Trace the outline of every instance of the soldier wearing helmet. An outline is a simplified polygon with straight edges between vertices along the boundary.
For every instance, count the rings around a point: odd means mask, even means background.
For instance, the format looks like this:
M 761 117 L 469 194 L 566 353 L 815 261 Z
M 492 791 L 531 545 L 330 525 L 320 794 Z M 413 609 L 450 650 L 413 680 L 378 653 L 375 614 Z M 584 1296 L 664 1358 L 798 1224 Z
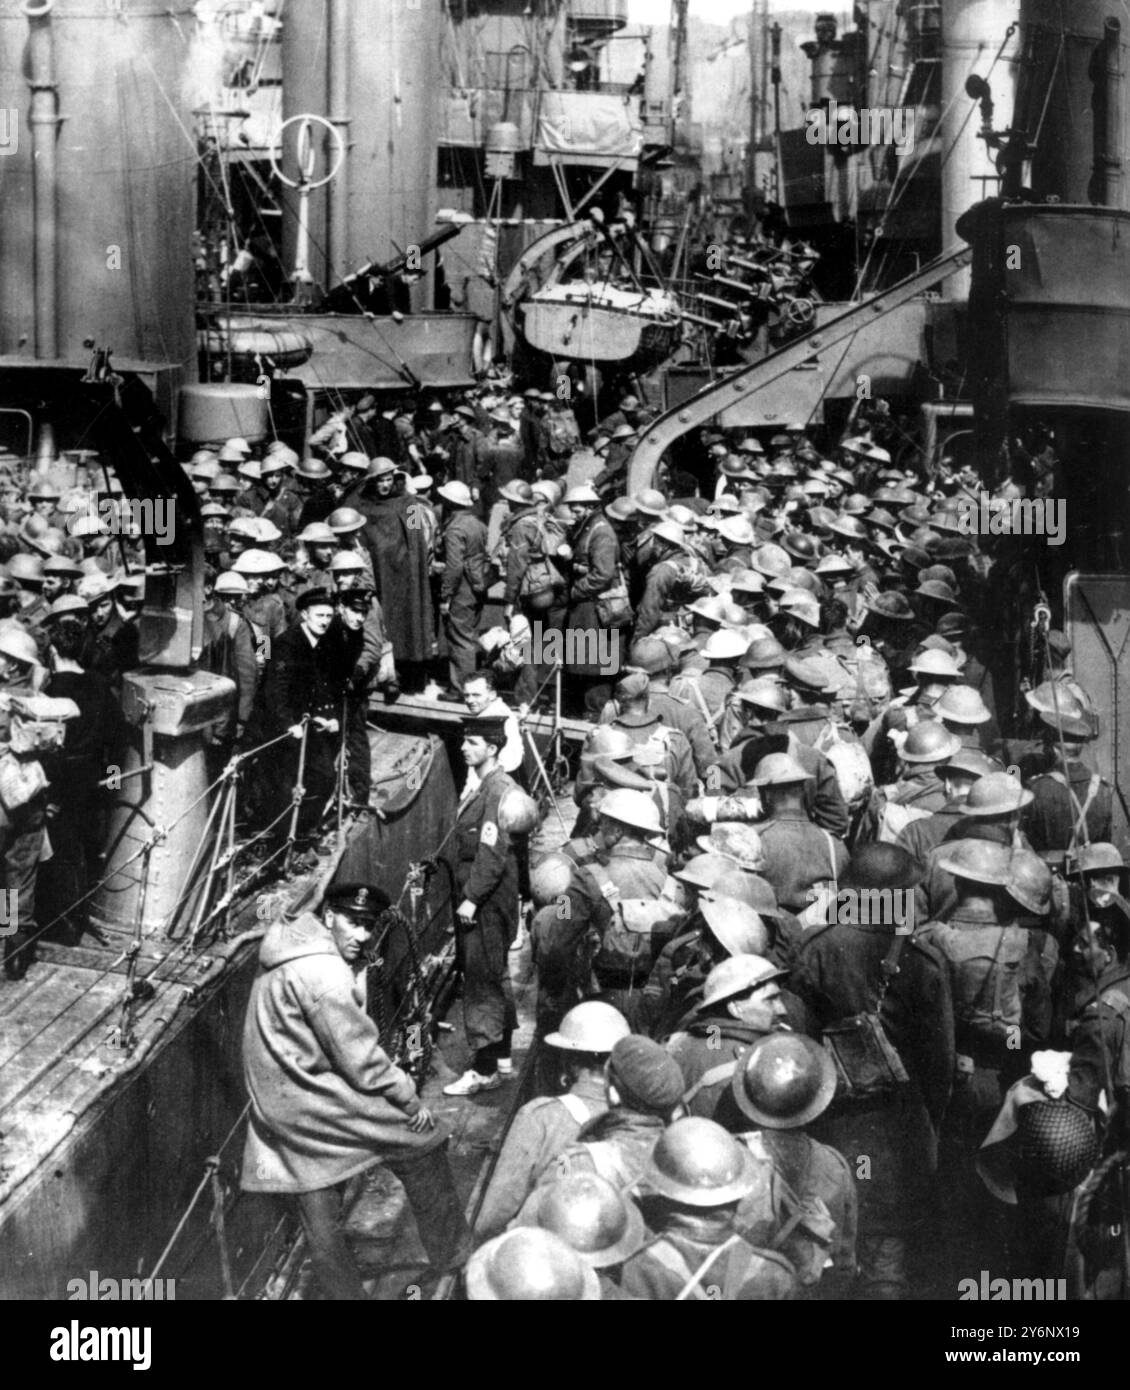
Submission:
M 216 777 L 229 760 L 232 747 L 241 736 L 251 717 L 259 680 L 254 633 L 246 618 L 227 602 L 216 586 L 218 575 L 210 565 L 204 575 L 204 630 L 202 651 L 199 660 L 200 669 L 232 680 L 236 687 L 235 707 L 225 720 L 212 727 L 208 737 L 210 769 Z M 230 576 L 245 586 L 241 576 Z
M 631 1298 L 669 1302 L 688 1296 L 696 1300 L 751 1301 L 792 1299 L 799 1287 L 793 1265 L 777 1251 L 755 1247 L 736 1227 L 740 1203 L 751 1194 L 757 1179 L 756 1165 L 745 1146 L 709 1119 L 690 1117 L 675 1121 L 657 1142 L 643 1176 L 648 1190 L 656 1194 L 648 1203 L 648 1226 L 655 1238 L 624 1262 L 620 1289 Z
M 728 748 L 717 760 L 707 779 L 708 788 L 719 793 L 751 799 L 754 807 L 753 814 L 758 814 L 758 800 L 750 781 L 760 760 L 772 752 L 788 753 L 809 775 L 810 780 L 803 785 L 806 810 L 815 825 L 843 838 L 849 827 L 849 810 L 839 787 L 835 769 L 825 753 L 799 740 L 794 729 L 782 722 L 781 718 L 789 708 L 789 697 L 782 684 L 769 676 L 756 676 L 743 682 L 735 691 L 730 705 L 740 729 Z
M 809 1011 L 808 1033 L 838 1048 L 840 1082 L 836 1099 L 812 1132 L 838 1150 L 858 1176 L 866 1170 L 868 1180 L 860 1182 L 859 1259 L 863 1295 L 874 1298 L 895 1299 L 906 1296 L 908 1243 L 913 1231 L 923 1228 L 935 1164 L 936 1138 L 950 1096 L 954 1066 L 952 1002 L 947 967 L 937 951 L 914 935 L 899 934 L 897 918 L 880 911 L 827 922 L 806 933 L 790 984 Z M 857 848 L 840 886 L 854 892 L 908 892 L 922 873 L 908 853 L 885 843 Z M 859 1042 L 863 1016 L 878 1020 L 879 1029 L 867 1024 L 868 1050 L 841 1046 L 841 1039 Z
M 936 769 L 945 793 L 944 805 L 931 815 L 911 821 L 897 835 L 895 843 L 905 849 L 924 866 L 930 853 L 947 836 L 963 815 L 965 805 L 974 784 L 983 776 L 997 769 L 997 765 L 982 752 L 960 748 L 949 760 Z
M 781 982 L 787 978 L 786 972 L 761 956 L 768 943 L 768 931 L 755 913 L 737 902 L 711 896 L 702 909 L 709 922 L 714 912 L 718 923 L 724 913 L 736 933 L 745 924 L 746 950 L 724 957 L 707 975 L 699 1001 L 665 1044 L 679 1065 L 685 1082 L 683 1103 L 688 1113 L 714 1120 L 735 1134 L 746 1126 L 734 1099 L 731 1085 L 740 1055 L 758 1039 L 784 1026 L 788 1005 L 781 992 Z
M 9 932 L 4 938 L 4 968 L 8 979 L 22 979 L 35 956 L 36 916 L 36 884 L 41 856 L 48 790 L 42 767 L 33 753 L 20 753 L 11 743 L 11 707 L 6 697 L 0 700 L 0 768 L 6 775 L 6 787 L 0 817 L 0 887 L 16 897 L 15 921 L 8 923 Z M 15 621 L 5 620 L 0 626 L 0 694 L 4 697 L 30 696 L 39 693 L 46 678 L 34 638 Z
M 691 555 L 690 543 L 683 527 L 671 520 L 661 520 L 650 528 L 650 541 L 647 567 L 643 579 L 642 595 L 638 604 L 633 632 L 635 641 L 648 637 L 659 627 L 671 622 L 677 614 L 681 605 L 689 599 L 697 596 L 692 587 L 688 567 Z
M 605 1110 L 581 1128 L 576 1138 L 552 1158 L 539 1172 L 537 1185 L 517 1217 L 517 1225 L 535 1221 L 543 1189 L 560 1179 L 579 1174 L 597 1174 L 624 1191 L 640 1182 L 654 1148 L 679 1103 L 684 1083 L 678 1066 L 659 1044 L 633 1033 L 616 1041 L 604 1066 Z
M 766 817 L 759 825 L 764 861 L 761 873 L 771 885 L 781 906 L 799 916 L 810 906 L 812 891 L 818 884 L 837 880 L 849 859 L 843 841 L 812 822 L 805 805 L 805 787 L 813 780 L 801 763 L 787 753 L 770 753 L 759 761 L 750 780 L 759 793 Z
M 861 825 L 859 839 L 863 843 L 874 839 L 891 844 L 912 821 L 932 815 L 946 805 L 947 793 L 938 772 L 961 748 L 960 740 L 935 719 L 916 723 L 902 741 L 899 754 L 900 776 L 894 784 L 875 787 Z
M 738 1223 L 755 1245 L 781 1250 L 796 1270 L 804 1298 L 851 1297 L 855 1278 L 858 1201 L 853 1172 L 839 1151 L 812 1138 L 805 1130 L 827 1110 L 836 1090 L 836 1075 L 830 1052 L 811 1039 L 798 1033 L 775 1031 L 755 1041 L 739 1059 L 731 1085 L 737 1106 L 745 1119 L 739 1137 L 765 1176 L 738 1208 Z
M 538 1176 L 575 1140 L 583 1127 L 606 1110 L 605 1066 L 615 1044 L 630 1033 L 627 1021 L 613 1007 L 596 1000 L 579 1003 L 565 1014 L 557 1028 L 542 1039 L 557 1066 L 556 1094 L 538 1097 L 522 1106 L 511 1121 L 474 1229 L 480 1240 L 498 1234 L 515 1218 L 536 1185 Z
M 643 673 L 647 678 L 647 708 L 658 715 L 662 724 L 678 731 L 684 735 L 690 747 L 695 773 L 699 778 L 705 778 L 708 768 L 715 758 L 715 750 L 711 735 L 702 712 L 688 697 L 673 695 L 670 690 L 670 677 L 676 663 L 669 645 L 656 636 L 636 640 L 630 649 L 628 663 L 633 673 Z M 619 715 L 619 706 L 611 700 L 601 713 L 601 724 L 613 723 Z
M 1024 819 L 1024 827 L 1034 847 L 1041 852 L 1069 852 L 1090 841 L 1108 842 L 1111 838 L 1113 795 L 1112 785 L 1095 770 L 1086 754 L 1086 745 L 1098 735 L 1098 721 L 1087 693 L 1072 682 L 1051 680 L 1025 696 L 1042 723 L 1050 770 L 1032 780 L 1033 803 Z
M 1051 982 L 1059 960 L 1055 940 L 1046 929 L 1050 905 L 1050 875 L 1033 855 L 1035 873 L 1022 862 L 1027 851 L 981 839 L 954 839 L 938 847 L 938 866 L 953 877 L 956 901 L 952 909 L 919 929 L 921 937 L 947 960 L 953 1001 L 957 1070 L 954 1090 L 942 1133 L 943 1177 L 967 1229 L 954 1239 L 983 1242 L 979 1252 L 984 1259 L 1000 1258 L 1005 1238 L 1002 1215 L 987 1200 L 972 1163 L 1011 1085 L 1027 1074 L 1033 1052 L 1049 1045 L 1053 1024 Z M 1008 774 L 990 774 L 975 785 L 979 789 Z
M 966 841 L 988 842 L 992 844 L 1031 850 L 1032 846 L 1020 828 L 1025 811 L 1032 803 L 1033 795 L 1013 773 L 993 768 L 975 781 L 960 807 L 961 812 L 934 849 L 927 851 L 924 861 L 926 872 L 918 893 L 918 910 L 922 920 L 946 919 L 956 904 L 957 894 L 953 876 L 946 869 L 942 861 L 954 845 Z
M 491 577 L 487 553 L 487 527 L 473 512 L 473 501 L 470 490 L 464 483 L 452 480 L 438 490 L 445 504 L 445 513 L 440 542 L 440 578 L 439 609 L 448 664 L 449 685 L 440 697 L 461 701 L 463 684 L 475 671 L 478 625 Z
M 860 738 L 871 761 L 878 786 L 891 782 L 895 778 L 899 747 L 906 733 L 920 721 L 938 718 L 934 708 L 949 686 L 961 680 L 961 672 L 952 656 L 937 650 L 919 650 L 910 660 L 908 670 L 915 682 L 914 686 L 903 690 L 889 702 L 885 710 L 873 719 Z
M 749 641 L 739 632 L 727 627 L 720 627 L 708 636 L 701 649 L 706 665 L 704 670 L 693 675 L 689 673 L 682 674 L 671 683 L 672 694 L 691 699 L 701 711 L 709 729 L 713 730 L 718 727 L 724 715 L 727 703 L 736 687 L 738 664 L 749 649 Z

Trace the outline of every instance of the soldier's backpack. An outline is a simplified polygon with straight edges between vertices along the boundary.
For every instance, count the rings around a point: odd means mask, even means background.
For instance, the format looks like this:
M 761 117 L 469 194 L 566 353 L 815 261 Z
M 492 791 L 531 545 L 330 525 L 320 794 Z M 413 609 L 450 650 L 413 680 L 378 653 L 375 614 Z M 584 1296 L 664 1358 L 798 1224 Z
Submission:
M 946 958 L 950 966 L 955 1019 L 960 1049 L 980 1043 L 994 1049 L 1010 1045 L 1018 1047 L 1022 1020 L 1021 967 L 1029 945 L 1028 931 L 1015 925 L 1006 927 L 991 925 L 980 927 L 934 923 L 930 929 L 930 938 Z
M 539 516 L 536 520 L 537 542 L 531 545 L 526 569 L 520 578 L 519 595 L 532 608 L 546 608 L 552 605 L 555 595 L 565 588 L 566 580 L 554 557 L 566 540 L 565 532 L 553 518 Z
M 632 987 L 637 985 L 642 989 L 662 949 L 673 936 L 683 916 L 671 898 L 622 898 L 619 889 L 602 865 L 595 863 L 583 866 L 580 872 L 588 875 L 609 909 L 609 920 L 603 931 L 592 965 L 598 978 L 622 980 L 626 977 Z

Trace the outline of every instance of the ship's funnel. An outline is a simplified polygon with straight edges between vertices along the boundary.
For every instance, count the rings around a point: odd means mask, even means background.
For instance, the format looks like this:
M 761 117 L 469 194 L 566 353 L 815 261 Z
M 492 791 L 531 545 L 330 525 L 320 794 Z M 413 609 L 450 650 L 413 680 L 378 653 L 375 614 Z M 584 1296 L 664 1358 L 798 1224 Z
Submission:
M 87 339 L 114 350 L 115 362 L 177 363 L 195 379 L 194 275 L 192 244 L 196 157 L 190 105 L 185 90 L 194 8 L 183 0 L 118 0 L 113 6 L 82 0 L 36 0 L 0 8 L 0 91 L 7 138 L 0 148 L 0 189 L 5 221 L 0 243 L 0 354 L 88 364 Z
M 366 0 L 289 0 L 283 15 L 283 118 L 306 114 L 326 116 L 345 138 L 346 155 L 340 172 L 327 187 L 314 191 L 308 200 L 309 268 L 313 281 L 328 291 L 363 264 L 387 261 L 429 232 L 436 205 L 436 162 L 441 113 L 440 35 L 444 25 L 442 0 L 418 0 L 413 4 Z M 298 242 L 299 198 L 291 192 L 284 201 L 284 259 L 292 266 Z M 293 139 L 283 151 L 283 172 L 295 179 L 299 173 Z M 327 166 L 321 161 L 314 176 L 319 178 Z

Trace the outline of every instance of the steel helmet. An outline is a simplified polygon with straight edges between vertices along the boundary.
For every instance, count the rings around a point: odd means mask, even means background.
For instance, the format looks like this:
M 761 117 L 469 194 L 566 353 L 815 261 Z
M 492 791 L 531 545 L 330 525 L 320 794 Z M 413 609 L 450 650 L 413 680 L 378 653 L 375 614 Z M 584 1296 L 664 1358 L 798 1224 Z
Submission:
M 634 756 L 635 744 L 631 737 L 623 730 L 609 725 L 598 725 L 588 737 L 582 751 L 582 756 L 592 761 L 599 757 L 607 757 L 617 761 L 628 761 Z
M 563 500 L 565 505 L 569 506 L 580 505 L 598 505 L 601 499 L 590 484 L 585 483 L 570 488 L 566 493 Z
M 612 1006 L 599 1000 L 590 1000 L 575 1006 L 566 1013 L 557 1030 L 547 1035 L 544 1042 L 558 1050 L 598 1054 L 611 1053 L 617 1042 L 631 1034 L 630 1026 L 622 1014 Z
M 529 483 L 519 479 L 513 479 L 499 489 L 499 496 L 504 500 L 525 506 L 532 505 L 536 499 Z
M 696 843 L 704 852 L 721 854 L 739 867 L 754 873 L 762 868 L 764 860 L 760 836 L 754 826 L 741 822 L 722 822 L 713 824 L 709 835 L 698 836 Z
M 606 1179 L 594 1173 L 580 1173 L 564 1177 L 538 1190 L 535 1214 L 538 1226 L 559 1235 L 594 1270 L 621 1263 L 640 1248 L 645 1239 L 643 1216 L 637 1205 Z
M 331 573 L 363 572 L 366 568 L 365 562 L 359 553 L 352 551 L 340 551 L 332 557 L 328 568 Z
M 714 891 L 706 891 L 699 896 L 699 908 L 706 923 L 712 933 L 732 957 L 761 955 L 769 946 L 769 932 L 758 913 L 743 902 L 733 897 L 723 896 Z
M 1093 842 L 1080 850 L 1078 858 L 1078 868 L 1082 873 L 1122 871 L 1128 867 L 1115 845 L 1108 842 Z
M 370 465 L 370 460 L 364 453 L 357 451 L 348 451 L 340 458 L 340 466 L 345 469 L 362 472 L 367 472 Z
M 757 786 L 791 785 L 811 781 L 812 777 L 797 760 L 787 753 L 772 753 L 761 759 L 757 764 L 751 784 Z
M 98 571 L 83 578 L 78 587 L 79 596 L 91 603 L 96 603 L 111 595 L 118 588 L 118 581 Z
M 295 468 L 300 461 L 298 453 L 292 448 L 279 439 L 275 439 L 267 446 L 266 457 L 272 460 L 279 459 Z
M 1032 803 L 1034 796 L 1032 792 L 1024 788 L 1020 780 L 1008 772 L 993 771 L 984 774 L 975 782 L 963 807 L 963 815 L 978 817 L 986 817 L 1012 814 Z
M 915 676 L 960 680 L 961 673 L 953 657 L 942 651 L 927 649 L 919 652 L 910 662 L 908 668 Z
M 831 575 L 839 576 L 851 573 L 853 568 L 849 562 L 841 556 L 834 554 L 827 554 L 820 559 L 815 568 L 814 572 L 817 577 Z
M 329 545 L 336 546 L 338 538 L 334 532 L 323 522 L 309 523 L 298 536 L 297 540 L 308 545 Z
M 811 593 L 800 587 L 785 589 L 777 602 L 780 610 L 814 628 L 819 629 L 821 619 L 819 602 Z
M 1017 1118 L 1018 1127 L 1016 1169 L 1018 1177 L 1039 1195 L 1056 1195 L 1071 1192 L 1093 1168 L 1100 1157 L 1101 1149 L 1093 1116 L 1066 1098 L 1055 1101 L 1037 1101 L 1020 1107 Z
M 238 493 L 243 490 L 239 480 L 233 474 L 222 472 L 212 480 L 209 490 L 213 492 L 223 492 Z
M 278 556 L 260 549 L 249 549 L 239 556 L 232 565 L 233 572 L 243 575 L 262 575 L 278 573 L 286 568 L 285 562 Z
M 49 607 L 46 622 L 67 615 L 85 615 L 89 613 L 89 605 L 81 598 L 73 594 L 64 594 L 53 601 Z
M 541 857 L 530 869 L 530 886 L 532 899 L 540 907 L 556 903 L 564 897 L 573 880 L 574 861 L 560 853 L 552 852 Z
M 373 459 L 368 465 L 367 472 L 368 478 L 373 479 L 392 475 L 400 471 L 394 461 L 386 457 L 381 456 Z
M 657 805 L 647 793 L 614 787 L 605 796 L 599 807 L 599 815 L 616 821 L 654 836 L 662 833 Z
M 938 720 L 926 720 L 918 723 L 909 731 L 898 756 L 907 763 L 943 763 L 956 754 L 961 746 L 960 739 L 948 730 Z
M 10 558 L 5 564 L 10 578 L 24 584 L 31 583 L 37 584 L 43 581 L 43 562 L 40 558 L 24 553 L 18 553 Z
M 11 658 L 25 664 L 36 664 L 39 660 L 38 650 L 35 640 L 26 630 L 14 623 L 4 621 L 0 626 L 0 655 Z
M 506 790 L 500 799 L 497 814 L 498 827 L 509 835 L 518 837 L 529 834 L 537 825 L 539 820 L 539 813 L 536 801 L 518 786 Z
M 737 998 L 774 981 L 784 978 L 788 972 L 779 968 L 763 957 L 750 953 L 734 955 L 714 966 L 709 973 L 704 984 L 702 997 L 696 1010 L 701 1011 L 716 1003 Z
M 637 511 L 650 516 L 661 517 L 665 515 L 667 507 L 667 500 L 663 494 L 655 489 L 643 489 L 635 498 Z
M 863 543 L 869 539 L 867 529 L 857 516 L 850 514 L 841 516 L 829 523 L 827 530 L 852 542 Z
M 600 1283 L 594 1269 L 557 1234 L 540 1227 L 517 1227 L 485 1243 L 470 1258 L 466 1267 L 466 1291 L 470 1301 L 599 1301 L 601 1297 Z
M 633 643 L 629 653 L 629 665 L 650 675 L 665 672 L 675 664 L 670 649 L 662 640 L 652 637 L 644 637 Z
M 438 495 L 445 500 L 452 504 L 460 507 L 469 508 L 474 504 L 470 489 L 467 484 L 457 480 L 451 480 L 438 489 Z
M 278 473 L 293 471 L 294 465 L 289 459 L 280 453 L 277 452 L 266 457 L 260 466 L 260 474 L 263 479 Z
M 70 557 L 61 554 L 52 556 L 45 561 L 42 572 L 45 576 L 49 575 L 62 576 L 68 578 L 81 577 L 85 572 Z
M 1053 878 L 1051 868 L 1033 851 L 1021 847 L 1014 848 L 1010 864 L 1010 877 L 1005 887 L 1012 898 L 1029 912 L 1041 916 L 1051 913 Z
M 805 1125 L 819 1116 L 831 1102 L 836 1088 L 836 1071 L 829 1052 L 812 1038 L 792 1032 L 781 1031 L 764 1036 L 752 1044 L 739 1060 L 731 1084 L 732 1094 L 742 1112 L 760 1126 L 769 1129 L 790 1129 Z
M 684 866 L 672 876 L 678 880 L 693 887 L 704 890 L 712 889 L 720 878 L 734 867 L 731 859 L 716 853 L 704 852 L 691 857 Z
M 998 770 L 998 764 L 979 750 L 973 749 L 961 748 L 944 764 L 938 767 L 937 771 L 940 778 L 960 774 L 971 779 L 976 780 L 991 772 Z
M 971 687 L 961 684 L 948 687 L 934 707 L 939 718 L 964 725 L 978 725 L 989 721 L 992 717 L 991 711 L 987 708 L 978 692 Z
M 734 899 L 751 908 L 758 915 L 776 917 L 780 910 L 775 893 L 770 883 L 758 874 L 735 867 L 730 861 L 723 861 L 727 867 L 714 883 L 712 891 L 714 897 Z
M 732 575 L 730 588 L 732 592 L 740 592 L 752 594 L 760 594 L 764 592 L 765 586 L 765 579 L 759 572 L 751 568 L 740 569 Z
M 1011 875 L 1010 862 L 1013 852 L 1012 847 L 981 840 L 963 839 L 943 844 L 943 852 L 936 861 L 938 867 L 957 878 L 1003 887 L 1008 883 Z
M 311 482 L 326 481 L 332 477 L 332 473 L 328 466 L 321 460 L 317 458 L 303 459 L 297 466 L 296 471 L 299 477 Z
M 748 1149 L 718 1124 L 709 1119 L 686 1117 L 675 1121 L 661 1133 L 645 1168 L 644 1179 L 650 1190 L 681 1204 L 694 1207 L 709 1208 L 735 1203 L 754 1190 L 757 1181 L 755 1164 Z
M 751 643 L 745 656 L 740 664 L 750 670 L 769 670 L 783 667 L 787 654 L 784 648 L 776 638 L 771 637 L 756 639 Z
M 773 543 L 767 543 L 760 546 L 751 556 L 751 567 L 766 578 L 778 577 L 786 574 L 793 568 L 791 557 L 782 547 Z
M 262 545 L 274 545 L 275 541 L 281 541 L 282 533 L 276 525 L 266 517 L 252 517 L 249 523 L 254 539 Z
M 744 655 L 749 645 L 743 636 L 730 630 L 720 629 L 710 635 L 702 649 L 702 656 L 709 661 L 733 661 Z
M 530 485 L 531 492 L 535 498 L 541 498 L 552 506 L 556 505 L 564 494 L 564 488 L 559 482 L 551 479 L 539 479 Z
M 635 515 L 636 509 L 634 501 L 626 496 L 617 496 L 608 503 L 605 509 L 605 513 L 608 518 L 620 523 L 625 523 Z
M 228 529 L 230 535 L 244 537 L 250 540 L 258 540 L 257 518 L 237 517 L 230 522 Z
M 822 547 L 817 539 L 802 531 L 791 531 L 782 539 L 782 547 L 795 559 L 799 560 L 804 564 L 814 563 L 819 560 L 822 552 Z
M 683 527 L 673 520 L 666 519 L 660 521 L 651 528 L 651 534 L 656 538 L 683 549 L 687 549 L 686 535 Z
M 1030 707 L 1037 712 L 1044 723 L 1054 729 L 1062 727 L 1064 733 L 1076 738 L 1089 739 L 1098 733 L 1098 720 L 1091 699 L 1079 684 L 1068 677 L 1054 681 L 1045 681 L 1033 691 L 1025 692 L 1025 698 Z
M 747 517 L 740 514 L 725 517 L 718 527 L 718 533 L 727 543 L 737 546 L 744 546 L 753 545 L 757 539 L 753 526 Z
M 217 577 L 214 587 L 216 593 L 223 594 L 245 594 L 249 593 L 249 587 L 243 576 L 233 571 L 226 571 Z
M 365 517 L 359 512 L 349 507 L 335 509 L 327 519 L 327 525 L 337 535 L 351 534 L 363 529 L 366 523 Z

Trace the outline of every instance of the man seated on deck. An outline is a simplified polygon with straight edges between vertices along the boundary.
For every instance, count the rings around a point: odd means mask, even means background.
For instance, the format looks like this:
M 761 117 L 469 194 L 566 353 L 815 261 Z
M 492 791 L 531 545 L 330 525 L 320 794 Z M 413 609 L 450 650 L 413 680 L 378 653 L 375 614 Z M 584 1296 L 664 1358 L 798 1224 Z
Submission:
M 316 1275 L 328 1299 L 361 1300 L 365 1295 L 357 1267 L 341 1228 L 343 1184 L 382 1160 L 402 1182 L 433 1269 L 449 1267 L 465 1253 L 470 1238 L 447 1159 L 448 1137 L 419 1098 L 411 1080 L 382 1050 L 377 1028 L 358 1000 L 358 976 L 367 944 L 390 900 L 377 886 L 359 883 L 338 884 L 327 895 L 324 921 L 307 912 L 295 921 L 277 920 L 266 933 L 260 949 L 260 972 L 252 987 L 243 1034 L 244 1075 L 251 1102 L 241 1181 L 244 1191 L 295 1195 Z

